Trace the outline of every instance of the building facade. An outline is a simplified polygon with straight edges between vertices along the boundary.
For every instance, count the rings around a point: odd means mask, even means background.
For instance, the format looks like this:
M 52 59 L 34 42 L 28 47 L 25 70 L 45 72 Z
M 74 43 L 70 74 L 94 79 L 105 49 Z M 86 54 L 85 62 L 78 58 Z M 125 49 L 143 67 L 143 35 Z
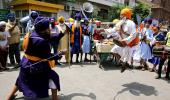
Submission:
M 170 23 L 170 0 L 137 0 L 143 2 L 143 3 L 147 3 L 151 8 L 151 12 L 153 17 L 156 18 L 166 21 L 169 23 Z
M 167 20 L 169 24 L 170 22 L 170 0 L 151 0 L 152 3 L 154 3 L 154 7 L 153 5 L 151 9 L 153 17 L 159 18 L 165 20 L 166 22 Z
M 9 12 L 10 12 L 10 7 L 11 9 L 10 4 L 11 0 L 0 0 L 0 21 L 7 21 L 7 17 L 6 17 Z

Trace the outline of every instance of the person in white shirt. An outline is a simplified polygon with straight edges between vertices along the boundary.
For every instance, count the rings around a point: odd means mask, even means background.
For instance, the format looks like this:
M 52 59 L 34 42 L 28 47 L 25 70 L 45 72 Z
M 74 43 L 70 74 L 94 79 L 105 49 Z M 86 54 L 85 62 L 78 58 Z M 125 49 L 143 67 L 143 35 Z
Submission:
M 147 60 L 152 59 L 152 54 L 150 44 L 150 42 L 154 39 L 153 34 L 154 33 L 152 29 L 151 30 L 150 26 L 152 23 L 152 19 L 145 19 L 144 23 L 145 21 L 145 27 L 142 31 L 141 39 L 140 46 L 142 52 L 141 53 L 141 65 L 144 65 L 142 66 L 143 68 L 142 69 L 143 71 L 148 69 L 148 66 L 146 62 Z
M 119 33 L 120 37 L 118 41 L 124 46 L 122 47 L 115 45 L 111 51 L 115 54 L 121 55 L 120 56 L 121 58 L 120 59 L 122 62 L 122 67 L 121 72 L 124 72 L 127 66 L 129 65 L 128 62 L 129 61 L 131 60 L 131 54 L 132 56 L 131 47 L 132 47 L 136 45 L 136 41 L 133 40 L 137 40 L 136 38 L 137 36 L 136 31 L 136 27 L 135 23 L 131 20 L 132 13 L 131 9 L 127 8 L 123 8 L 125 9 L 122 9 L 120 16 L 121 20 L 122 21 L 118 22 L 116 26 L 115 26 L 118 33 Z
M 70 45 L 69 41 L 70 37 L 69 39 L 69 33 L 65 24 L 65 18 L 62 16 L 61 15 L 58 19 L 59 25 L 58 23 L 57 28 L 58 30 L 63 29 L 61 30 L 65 31 L 65 35 L 63 37 L 59 42 L 59 50 L 66 50 L 65 57 L 66 64 L 67 63 L 71 62 L 70 61 L 70 49 L 69 51 L 70 46 L 69 43 Z
M 8 52 L 8 37 L 10 37 L 10 36 L 9 32 L 5 31 L 6 26 L 6 22 L 2 21 L 0 23 L 0 71 L 4 70 L 8 70 L 8 68 L 6 67 Z
M 27 22 L 26 30 L 26 34 L 28 31 L 30 33 L 34 31 L 34 23 L 35 19 L 39 16 L 38 12 L 34 11 L 31 11 L 31 13 L 29 15 L 30 20 Z
M 50 23 L 49 27 L 51 32 L 51 34 L 56 34 L 60 33 L 58 28 L 57 27 L 56 23 L 55 22 L 55 18 L 50 18 Z M 51 46 L 51 47 L 53 50 L 54 54 L 57 54 L 59 46 L 59 42 L 57 39 L 56 41 L 52 41 L 50 42 Z M 57 65 L 61 65 L 61 64 L 58 59 L 57 61 L 56 59 L 55 64 Z

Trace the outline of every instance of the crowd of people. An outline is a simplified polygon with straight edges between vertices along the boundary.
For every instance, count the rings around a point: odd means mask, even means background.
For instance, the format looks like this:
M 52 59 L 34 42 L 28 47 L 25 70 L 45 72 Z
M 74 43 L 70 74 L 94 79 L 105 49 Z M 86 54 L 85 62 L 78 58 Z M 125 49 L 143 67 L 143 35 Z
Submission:
M 1 21 L 0 24 L 0 33 L 1 31 L 0 38 L 0 56 L 1 54 L 0 59 L 0 70 L 6 70 L 10 69 L 6 67 L 6 65 L 8 54 L 9 56 L 10 63 L 9 66 L 15 66 L 16 68 L 19 67 L 20 59 L 21 61 L 20 56 L 20 51 L 19 47 L 20 41 L 20 30 L 17 24 L 15 19 L 15 15 L 14 14 L 10 14 L 6 17 L 8 17 L 8 22 L 6 23 L 5 21 Z
M 82 16 L 80 12 L 76 12 L 74 19 L 70 18 L 69 23 L 65 23 L 65 20 L 63 16 L 60 16 L 57 20 L 53 17 L 44 17 L 39 15 L 36 11 L 32 11 L 29 15 L 29 20 L 27 21 L 27 25 L 25 29 L 26 31 L 23 42 L 24 43 L 20 44 L 20 36 L 21 32 L 20 32 L 18 24 L 17 25 L 15 14 L 11 13 L 8 16 L 8 24 L 4 21 L 0 22 L 0 65 L 1 63 L 0 70 L 3 71 L 10 69 L 6 66 L 8 54 L 9 54 L 10 61 L 11 65 L 16 67 L 13 68 L 20 68 L 19 75 L 13 88 L 7 99 L 8 100 L 14 99 L 16 95 L 15 93 L 19 90 L 19 91 L 23 92 L 24 96 L 28 98 L 43 98 L 48 97 L 48 89 L 51 89 L 52 93 L 52 99 L 57 100 L 57 91 L 60 91 L 60 85 L 59 78 L 58 74 L 51 69 L 56 65 L 62 64 L 58 61 L 62 58 L 62 55 L 65 55 L 65 59 L 66 63 L 73 63 L 73 54 L 76 54 L 76 63 L 80 62 L 80 58 L 82 59 L 83 51 L 85 55 L 84 61 L 90 61 L 87 59 L 87 55 L 90 51 L 90 44 L 88 23 L 87 19 L 83 21 L 85 22 L 81 22 Z M 22 45 L 24 53 L 22 59 L 20 59 L 20 45 Z M 79 53 L 81 53 L 81 56 L 79 59 Z M 15 64 L 14 55 L 16 60 Z
M 122 10 L 120 15 L 121 19 L 121 20 L 116 23 L 115 27 L 113 27 L 109 37 L 113 38 L 113 41 L 115 41 L 117 45 L 114 46 L 111 51 L 116 60 L 117 63 L 122 66 L 121 71 L 123 73 L 128 66 L 131 68 L 133 67 L 133 61 L 136 60 L 140 61 L 140 66 L 142 70 L 142 71 L 149 70 L 152 72 L 156 71 L 159 75 L 155 78 L 157 79 L 161 78 L 161 76 L 162 68 L 166 60 L 168 60 L 168 63 L 166 72 L 166 76 L 165 78 L 169 79 L 170 67 L 169 59 L 168 55 L 169 49 L 169 36 L 170 26 L 167 26 L 166 30 L 161 30 L 162 26 L 158 24 L 153 23 L 153 18 L 145 18 L 142 23 L 136 23 L 138 22 L 131 19 L 132 13 L 131 9 L 127 8 L 126 8 Z M 149 69 L 148 61 L 151 65 L 152 63 L 153 67 Z M 160 48 L 163 50 L 156 50 Z M 158 66 L 158 69 L 156 69 L 156 66 Z M 161 52 L 158 54 L 156 53 Z
M 18 90 L 22 92 L 25 97 L 30 98 L 44 98 L 48 97 L 48 90 L 51 89 L 52 93 L 52 99 L 57 100 L 57 91 L 60 91 L 60 82 L 59 76 L 52 68 L 56 65 L 61 65 L 60 59 L 65 55 L 65 63 L 73 63 L 73 54 L 76 54 L 76 59 L 75 63 L 79 63 L 82 61 L 83 53 L 85 54 L 84 59 L 85 62 L 90 61 L 87 57 L 91 50 L 91 40 L 96 39 L 103 39 L 103 37 L 94 30 L 93 20 L 89 21 L 90 20 L 86 19 L 81 23 L 82 17 L 80 12 L 75 13 L 74 19 L 70 18 L 69 23 L 65 23 L 65 18 L 61 16 L 57 18 L 57 24 L 56 22 L 56 18 L 52 17 L 44 17 L 39 15 L 36 11 L 32 11 L 29 16 L 29 20 L 27 21 L 26 32 L 23 42 L 22 46 L 24 51 L 24 56 L 20 60 L 20 35 L 21 33 L 18 25 L 16 21 L 15 14 L 11 13 L 8 16 L 8 22 L 2 21 L 0 23 L 0 71 L 9 70 L 6 65 L 8 56 L 9 54 L 10 65 L 15 66 L 15 68 L 20 68 L 19 74 L 15 84 L 11 92 L 7 98 L 9 100 L 14 99 Z M 117 60 L 115 60 L 121 67 L 121 72 L 124 72 L 128 67 L 133 66 L 133 61 L 137 59 L 140 60 L 140 64 L 143 71 L 149 69 L 147 62 L 153 63 L 153 68 L 150 69 L 150 71 L 156 71 L 156 67 L 158 64 L 158 75 L 157 79 L 161 78 L 162 67 L 167 59 L 168 61 L 167 71 L 166 74 L 166 78 L 169 79 L 170 67 L 170 61 L 167 53 L 163 51 L 159 56 L 153 56 L 153 49 L 159 45 L 164 45 L 163 48 L 170 46 L 170 28 L 169 26 L 167 32 L 161 32 L 161 26 L 152 24 L 152 18 L 146 18 L 142 23 L 138 24 L 132 20 L 132 12 L 130 8 L 126 8 L 122 10 L 120 16 L 120 21 L 116 21 L 116 25 L 110 25 L 109 28 L 113 31 L 109 32 L 108 39 L 112 38 L 115 44 L 111 51 L 113 56 Z M 93 39 L 91 39 L 91 35 L 93 32 Z

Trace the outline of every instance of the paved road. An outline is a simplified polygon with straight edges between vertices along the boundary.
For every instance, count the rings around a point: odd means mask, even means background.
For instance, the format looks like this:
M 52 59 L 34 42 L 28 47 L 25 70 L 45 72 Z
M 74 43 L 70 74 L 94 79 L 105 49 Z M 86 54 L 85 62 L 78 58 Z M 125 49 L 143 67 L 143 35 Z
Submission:
M 122 75 L 120 72 L 119 68 L 113 66 L 107 67 L 107 66 L 102 69 L 101 69 L 97 67 L 99 66 L 94 63 L 87 63 L 80 65 L 64 66 L 54 68 L 55 71 L 59 73 L 61 81 L 61 89 L 62 89 L 59 95 L 60 100 L 170 100 L 170 81 L 163 79 L 158 80 L 154 79 L 156 75 L 155 73 L 146 71 L 134 70 L 126 70 Z M 5 100 L 6 95 L 14 84 L 18 74 L 18 70 L 12 70 L 8 72 L 0 72 L 0 100 Z M 17 95 L 18 100 L 22 100 L 24 99 L 22 93 L 18 93 L 18 97 Z

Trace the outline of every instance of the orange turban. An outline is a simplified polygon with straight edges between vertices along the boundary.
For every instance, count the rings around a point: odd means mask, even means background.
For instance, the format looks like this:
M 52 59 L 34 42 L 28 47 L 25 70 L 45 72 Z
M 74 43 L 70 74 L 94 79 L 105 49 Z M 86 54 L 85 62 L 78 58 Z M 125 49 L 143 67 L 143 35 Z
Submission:
M 156 27 L 152 27 L 152 29 L 154 32 L 154 33 L 158 32 L 158 28 Z
M 132 10 L 129 8 L 125 8 L 121 10 L 121 15 L 122 15 L 128 18 L 129 19 L 131 19 L 132 14 Z
M 64 22 L 64 20 L 65 20 L 63 16 L 60 16 L 58 19 L 59 22 Z

